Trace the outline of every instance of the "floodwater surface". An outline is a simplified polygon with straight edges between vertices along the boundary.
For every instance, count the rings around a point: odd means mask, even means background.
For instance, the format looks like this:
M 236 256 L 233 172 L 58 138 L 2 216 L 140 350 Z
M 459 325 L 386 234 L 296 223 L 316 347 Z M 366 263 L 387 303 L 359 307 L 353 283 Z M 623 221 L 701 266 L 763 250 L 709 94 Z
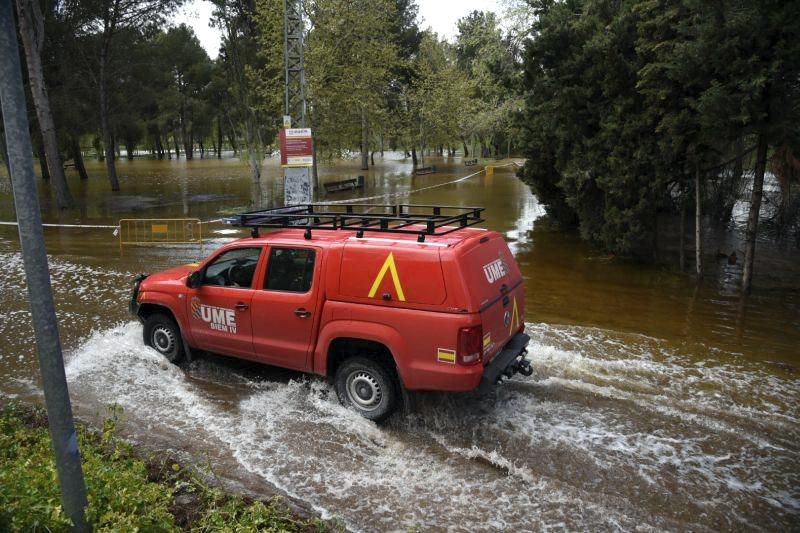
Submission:
M 365 190 L 317 196 L 322 201 L 367 197 L 373 202 L 486 206 L 486 226 L 506 234 L 526 280 L 526 323 L 534 375 L 517 376 L 485 398 L 469 394 L 416 394 L 416 408 L 378 427 L 341 407 L 325 380 L 270 367 L 210 355 L 183 366 L 171 366 L 141 343 L 141 325 L 126 314 L 132 276 L 191 261 L 244 232 L 215 223 L 203 227 L 208 239 L 203 248 L 189 246 L 119 248 L 112 229 L 48 228 L 45 232 L 72 397 L 78 414 L 90 418 L 112 403 L 123 407 L 122 428 L 128 438 L 156 449 L 169 448 L 239 489 L 256 493 L 282 493 L 358 531 L 419 530 L 486 531 L 499 530 L 796 530 L 800 521 L 800 296 L 795 252 L 764 243 L 753 295 L 741 300 L 735 281 L 742 267 L 718 262 L 702 285 L 668 270 L 637 265 L 595 252 L 572 234 L 552 230 L 538 221 L 544 211 L 525 185 L 515 179 L 513 166 L 497 168 L 492 177 L 463 166 L 458 159 L 436 159 L 439 174 L 410 177 L 410 161 L 388 157 L 367 173 Z M 114 225 L 119 218 L 192 217 L 209 221 L 247 206 L 250 196 L 246 166 L 236 159 L 221 160 L 120 162 L 122 193 L 110 194 L 99 164 L 91 165 L 89 182 L 70 181 L 80 210 L 66 215 L 51 212 L 46 187 L 41 186 L 48 223 Z M 36 402 L 40 397 L 38 371 L 16 228 L 0 225 L 0 394 Z M 282 203 L 279 170 L 271 160 L 265 165 L 264 194 L 267 202 Z M 322 181 L 363 175 L 354 161 L 323 168 Z M 13 209 L 6 179 L 0 179 L 0 221 L 13 221 Z M 779 265 L 792 275 L 770 278 L 770 266 Z

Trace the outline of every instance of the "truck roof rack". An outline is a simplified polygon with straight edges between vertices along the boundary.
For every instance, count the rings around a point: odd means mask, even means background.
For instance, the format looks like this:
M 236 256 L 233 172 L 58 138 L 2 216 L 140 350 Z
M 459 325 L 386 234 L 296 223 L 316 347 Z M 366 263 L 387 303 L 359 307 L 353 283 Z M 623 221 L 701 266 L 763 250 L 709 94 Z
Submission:
M 417 235 L 417 242 L 424 242 L 427 236 L 445 235 L 466 227 L 475 225 L 485 221 L 480 217 L 485 208 L 479 207 L 403 204 L 392 205 L 386 204 L 316 204 L 312 203 L 273 208 L 249 212 L 226 218 L 226 222 L 232 225 L 253 228 L 252 235 L 258 237 L 258 228 L 305 228 L 305 239 L 311 239 L 311 230 L 348 230 L 355 231 L 357 237 L 363 237 L 364 231 Z

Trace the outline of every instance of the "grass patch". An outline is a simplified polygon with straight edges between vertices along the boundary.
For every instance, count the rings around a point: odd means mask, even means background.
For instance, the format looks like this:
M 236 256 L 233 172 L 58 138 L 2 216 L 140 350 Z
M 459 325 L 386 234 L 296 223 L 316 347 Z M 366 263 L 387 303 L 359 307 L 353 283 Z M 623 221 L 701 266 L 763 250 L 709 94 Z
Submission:
M 92 431 L 82 424 L 77 427 L 84 473 L 88 494 L 87 518 L 96 531 L 139 531 L 156 532 L 189 531 L 205 532 L 218 531 L 327 531 L 340 528 L 320 520 L 297 517 L 283 506 L 279 498 L 263 501 L 228 494 L 208 484 L 195 472 L 185 468 L 168 456 L 161 455 L 147 460 L 140 458 L 131 446 L 116 435 L 117 408 L 105 422 L 101 432 Z M 45 412 L 40 409 L 13 404 L 0 408 L 0 531 L 67 531 L 71 525 L 61 506 L 57 476 Z

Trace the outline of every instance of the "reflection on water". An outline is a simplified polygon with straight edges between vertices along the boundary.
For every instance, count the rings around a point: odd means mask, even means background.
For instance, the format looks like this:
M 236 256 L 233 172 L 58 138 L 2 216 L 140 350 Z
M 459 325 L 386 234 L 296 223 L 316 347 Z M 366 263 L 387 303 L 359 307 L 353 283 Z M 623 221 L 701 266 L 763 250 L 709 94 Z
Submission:
M 131 276 L 200 258 L 197 247 L 131 248 L 121 257 L 111 230 L 49 229 L 45 231 L 71 389 L 79 414 L 92 415 L 106 403 L 119 402 L 125 409 L 127 435 L 148 445 L 172 447 L 194 459 L 212 461 L 217 472 L 256 493 L 273 486 L 360 531 L 414 528 L 462 531 L 556 527 L 560 529 L 785 530 L 796 526 L 800 510 L 800 420 L 796 417 L 800 396 L 800 293 L 778 278 L 743 301 L 734 286 L 740 267 L 722 262 L 700 287 L 681 274 L 633 264 L 597 253 L 572 234 L 555 231 L 536 221 L 544 210 L 508 167 L 450 184 L 469 173 L 457 160 L 437 159 L 438 174 L 410 177 L 410 161 L 386 158 L 366 174 L 353 161 L 322 168 L 321 181 L 366 175 L 366 189 L 318 196 L 319 201 L 380 196 L 393 202 L 486 206 L 486 225 L 505 234 L 525 276 L 527 325 L 535 374 L 513 380 L 486 399 L 465 395 L 420 395 L 417 412 L 380 428 L 342 409 L 322 380 L 211 356 L 180 368 L 167 365 L 141 343 L 141 327 L 126 315 Z M 79 213 L 56 214 L 45 200 L 46 220 L 65 223 L 114 224 L 119 218 L 188 216 L 208 220 L 249 206 L 249 180 L 246 164 L 236 160 L 119 162 L 122 194 L 110 194 L 99 163 L 91 165 L 89 183 L 70 182 L 81 205 Z M 0 393 L 37 397 L 37 368 L 15 227 L 0 226 L 0 307 Z M 273 161 L 265 165 L 262 190 L 276 204 L 283 202 L 280 170 Z M 245 232 L 211 223 L 204 253 Z M 14 217 L 9 191 L 0 189 L 0 221 Z M 791 258 L 761 242 L 764 253 L 791 271 Z M 757 275 L 769 277 L 768 262 Z

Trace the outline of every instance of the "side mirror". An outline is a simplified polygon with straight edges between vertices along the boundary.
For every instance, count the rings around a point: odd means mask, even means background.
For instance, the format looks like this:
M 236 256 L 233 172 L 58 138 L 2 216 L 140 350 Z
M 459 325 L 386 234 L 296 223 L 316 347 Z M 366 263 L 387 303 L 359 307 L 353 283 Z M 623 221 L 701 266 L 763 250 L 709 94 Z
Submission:
M 195 288 L 200 286 L 201 278 L 201 271 L 193 271 L 188 277 L 186 283 L 187 287 L 191 288 Z

